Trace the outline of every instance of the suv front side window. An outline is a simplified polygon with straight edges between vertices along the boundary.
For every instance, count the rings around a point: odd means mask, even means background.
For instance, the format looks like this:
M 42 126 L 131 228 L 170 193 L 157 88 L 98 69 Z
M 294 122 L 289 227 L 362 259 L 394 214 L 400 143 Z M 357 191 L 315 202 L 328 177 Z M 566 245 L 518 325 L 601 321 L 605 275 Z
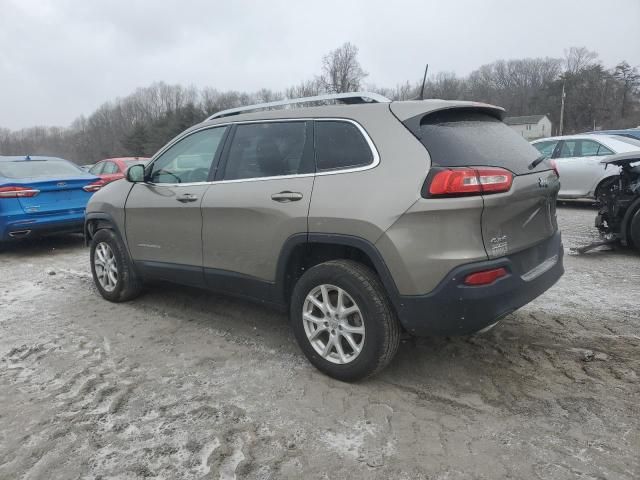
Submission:
M 342 121 L 315 121 L 315 142 L 316 160 L 318 171 L 325 171 L 366 166 L 372 163 L 374 159 L 372 151 L 359 129 L 353 123 Z
M 223 180 L 232 180 L 279 176 L 313 173 L 313 160 L 307 150 L 310 145 L 307 141 L 307 121 L 287 121 L 285 122 L 270 122 L 241 124 L 237 125 L 229 151 Z
M 180 140 L 163 153 L 152 164 L 149 178 L 152 183 L 160 184 L 164 183 L 171 184 L 204 182 L 208 180 L 211 167 L 222 140 L 227 126 L 207 129 L 198 131 Z

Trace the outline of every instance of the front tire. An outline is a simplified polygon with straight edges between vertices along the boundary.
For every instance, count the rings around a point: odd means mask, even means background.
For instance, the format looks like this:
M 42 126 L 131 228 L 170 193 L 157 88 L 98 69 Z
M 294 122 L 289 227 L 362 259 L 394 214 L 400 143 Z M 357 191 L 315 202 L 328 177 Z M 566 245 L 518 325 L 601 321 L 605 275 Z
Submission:
M 293 332 L 304 354 L 313 365 L 324 373 L 336 379 L 349 382 L 359 380 L 377 373 L 390 363 L 398 349 L 400 334 L 400 326 L 382 285 L 376 274 L 367 267 L 357 262 L 346 260 L 333 260 L 312 267 L 296 283 L 292 297 L 290 315 Z
M 101 229 L 93 236 L 90 247 L 90 259 L 92 275 L 95 285 L 102 297 L 111 302 L 122 302 L 130 300 L 139 295 L 142 289 L 142 283 L 135 271 L 124 246 L 114 231 L 107 229 Z

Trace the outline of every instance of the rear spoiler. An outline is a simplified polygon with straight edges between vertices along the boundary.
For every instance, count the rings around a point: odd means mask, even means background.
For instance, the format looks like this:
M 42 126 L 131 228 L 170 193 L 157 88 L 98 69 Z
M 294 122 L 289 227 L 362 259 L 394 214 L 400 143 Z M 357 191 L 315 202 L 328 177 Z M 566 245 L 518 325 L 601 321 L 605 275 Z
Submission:
M 438 113 L 455 110 L 464 113 L 470 112 L 487 114 L 501 121 L 502 121 L 505 115 L 505 111 L 502 107 L 478 102 L 464 101 L 427 100 L 423 101 L 412 101 L 394 102 L 389 105 L 392 112 L 413 134 L 417 136 L 420 129 L 420 122 L 427 116 Z

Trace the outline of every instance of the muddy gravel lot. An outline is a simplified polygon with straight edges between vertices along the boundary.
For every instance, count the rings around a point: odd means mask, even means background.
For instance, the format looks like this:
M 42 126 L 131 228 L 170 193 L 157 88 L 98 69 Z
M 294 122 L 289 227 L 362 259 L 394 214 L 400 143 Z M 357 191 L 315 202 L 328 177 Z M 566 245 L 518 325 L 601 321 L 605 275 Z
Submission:
M 263 307 L 199 290 L 160 284 L 133 302 L 115 305 L 102 300 L 93 287 L 87 253 L 80 237 L 70 236 L 16 246 L 0 254 L 0 479 L 149 478 L 211 479 L 330 478 L 529 479 L 639 479 L 640 473 L 640 255 L 627 251 L 598 251 L 582 256 L 565 256 L 566 274 L 554 288 L 483 335 L 461 338 L 430 338 L 404 341 L 395 360 L 381 375 L 358 384 L 342 384 L 315 371 L 299 351 L 289 330 L 286 316 Z M 571 204 L 558 208 L 566 251 L 593 238 L 593 207 Z

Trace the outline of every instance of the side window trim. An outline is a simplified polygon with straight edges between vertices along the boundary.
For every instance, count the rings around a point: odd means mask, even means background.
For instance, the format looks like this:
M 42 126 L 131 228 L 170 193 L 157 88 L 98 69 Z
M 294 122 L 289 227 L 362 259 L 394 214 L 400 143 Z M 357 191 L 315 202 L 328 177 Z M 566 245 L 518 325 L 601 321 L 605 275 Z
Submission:
M 346 118 L 327 117 L 325 118 L 292 118 L 272 119 L 231 122 L 211 125 L 192 131 L 187 135 L 182 135 L 166 145 L 156 153 L 145 169 L 145 177 L 151 172 L 154 164 L 161 156 L 175 144 L 191 135 L 203 130 L 223 127 L 227 128 L 212 164 L 208 181 L 196 183 L 201 184 L 230 183 L 272 180 L 277 179 L 332 175 L 369 170 L 377 167 L 380 163 L 380 157 L 377 147 L 368 133 L 360 123 L 354 120 Z M 307 123 L 308 127 L 307 133 L 312 135 L 312 142 L 307 142 L 314 148 L 311 152 L 315 160 L 315 122 L 326 121 L 339 121 L 353 124 L 359 130 L 373 154 L 373 161 L 367 165 L 340 169 L 282 176 L 224 180 L 224 175 L 231 145 L 238 125 L 255 123 L 278 122 L 285 122 L 287 121 L 303 121 Z M 158 184 L 158 186 L 186 186 L 193 185 L 192 183 L 172 184 Z M 558 147 L 562 141 L 559 141 L 555 151 L 559 152 Z M 305 156 L 307 153 L 307 147 L 305 147 Z

